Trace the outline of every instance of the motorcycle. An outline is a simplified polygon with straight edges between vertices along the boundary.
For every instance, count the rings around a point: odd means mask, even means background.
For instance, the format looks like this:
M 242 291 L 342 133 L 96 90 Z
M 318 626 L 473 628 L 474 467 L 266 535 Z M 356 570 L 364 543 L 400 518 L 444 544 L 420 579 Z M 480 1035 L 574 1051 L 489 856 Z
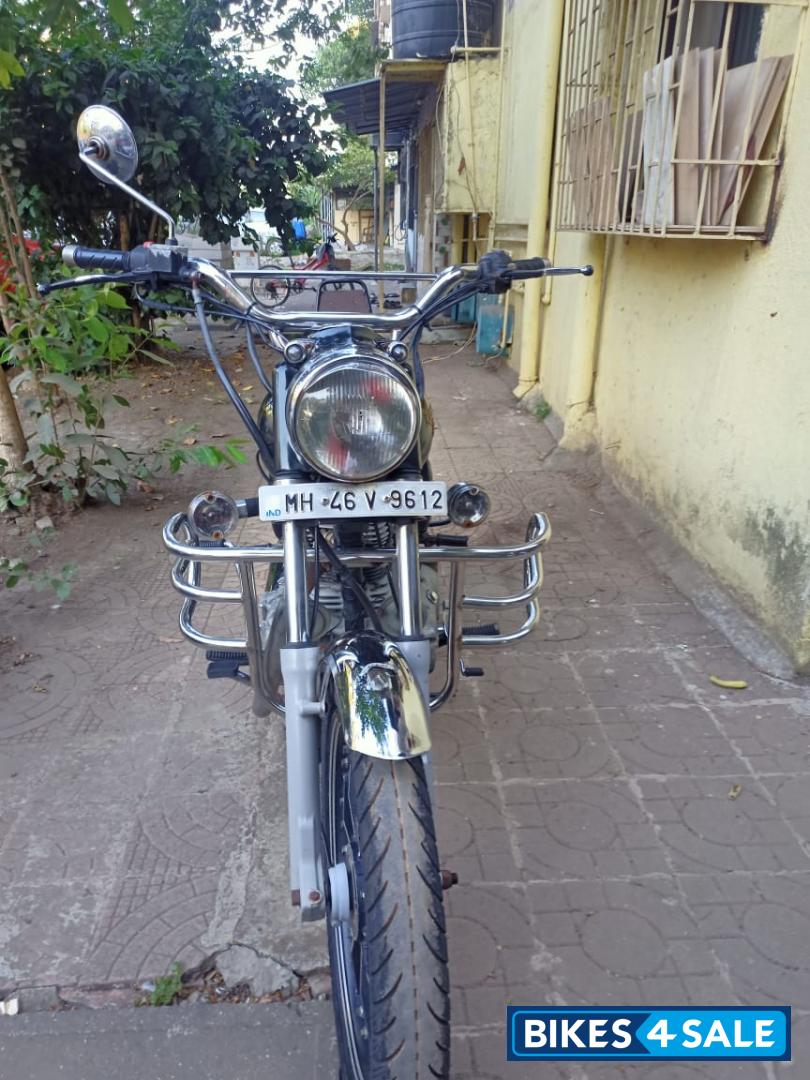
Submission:
M 250 287 L 252 296 L 256 303 L 269 310 L 282 307 L 292 293 L 299 294 L 309 287 L 308 283 L 310 279 L 296 276 L 275 263 L 265 263 L 258 268 L 262 273 L 251 278 Z M 303 264 L 296 266 L 290 257 L 290 265 L 293 271 L 301 271 L 312 272 L 322 270 L 331 272 L 335 270 L 334 244 L 338 238 L 333 234 L 325 237 L 312 254 Z M 279 271 L 279 277 L 267 276 L 267 271 Z
M 470 546 L 467 534 L 442 532 L 450 523 L 468 530 L 486 520 L 491 499 L 473 482 L 450 485 L 433 476 L 429 462 L 433 425 L 419 353 L 420 332 L 437 314 L 479 292 L 503 292 L 518 280 L 556 274 L 589 274 L 591 267 L 553 268 L 545 258 L 514 259 L 494 251 L 475 264 L 452 267 L 438 274 L 419 300 L 396 313 L 270 312 L 256 306 L 223 270 L 177 246 L 173 218 L 127 183 L 137 171 L 137 147 L 125 120 L 105 106 L 90 106 L 78 123 L 79 157 L 99 178 L 120 188 L 164 218 L 169 239 L 126 252 L 66 246 L 62 259 L 71 266 L 99 272 L 43 286 L 44 291 L 78 284 L 129 283 L 147 305 L 151 290 L 178 286 L 189 291 L 212 366 L 256 446 L 261 481 L 257 494 L 240 499 L 209 489 L 165 523 L 162 540 L 174 559 L 170 580 L 182 597 L 179 627 L 188 640 L 206 651 L 209 678 L 231 678 L 251 687 L 256 715 L 282 714 L 286 728 L 290 893 L 303 921 L 326 920 L 342 1078 L 427 1080 L 449 1076 L 450 994 L 443 894 L 455 877 L 440 867 L 431 796 L 431 715 L 452 697 L 460 677 L 484 674 L 461 659 L 461 649 L 502 647 L 529 634 L 538 621 L 543 549 L 551 533 L 545 514 L 532 515 L 523 542 L 505 546 Z M 226 314 L 244 323 L 248 353 L 266 393 L 255 419 L 222 366 L 208 324 L 210 314 Z M 513 596 L 467 595 L 462 581 L 467 564 L 504 560 L 522 566 L 522 585 Z M 200 604 L 238 604 L 245 616 L 243 637 L 219 637 L 194 622 Z M 525 608 L 522 624 L 503 634 L 496 624 L 463 626 L 464 610 L 490 611 Z M 239 545 L 229 537 L 243 518 L 256 518 L 267 527 L 266 541 Z M 212 587 L 203 580 L 205 568 L 236 567 L 239 588 Z M 272 368 L 259 353 L 265 346 L 278 356 Z

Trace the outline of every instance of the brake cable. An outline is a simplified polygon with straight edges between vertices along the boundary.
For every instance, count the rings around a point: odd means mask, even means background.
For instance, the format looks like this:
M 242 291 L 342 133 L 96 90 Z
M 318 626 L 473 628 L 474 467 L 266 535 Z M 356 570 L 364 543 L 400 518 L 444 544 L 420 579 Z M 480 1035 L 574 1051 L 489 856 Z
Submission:
M 315 529 L 316 542 L 329 561 L 340 583 L 349 587 L 355 595 L 364 611 L 372 623 L 375 630 L 382 634 L 383 632 L 378 614 L 360 585 L 348 568 L 344 566 L 337 554 L 321 532 L 317 525 Z
M 217 353 L 207 322 L 203 296 L 198 287 L 192 286 L 192 293 L 196 313 L 205 346 L 220 381 L 257 447 L 262 460 L 267 466 L 270 473 L 274 473 L 274 464 L 268 448 L 253 417 L 228 376 Z

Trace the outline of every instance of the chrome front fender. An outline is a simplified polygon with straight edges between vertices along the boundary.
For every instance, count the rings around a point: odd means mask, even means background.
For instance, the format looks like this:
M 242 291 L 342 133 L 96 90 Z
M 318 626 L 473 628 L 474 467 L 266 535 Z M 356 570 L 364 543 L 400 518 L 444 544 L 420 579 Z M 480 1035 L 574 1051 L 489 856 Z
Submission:
M 374 631 L 366 630 L 345 635 L 337 641 L 325 659 L 326 675 L 331 682 L 331 702 L 344 729 L 347 745 L 354 751 L 371 757 L 394 760 L 416 757 L 430 751 L 429 711 L 417 681 L 401 649 L 393 642 Z

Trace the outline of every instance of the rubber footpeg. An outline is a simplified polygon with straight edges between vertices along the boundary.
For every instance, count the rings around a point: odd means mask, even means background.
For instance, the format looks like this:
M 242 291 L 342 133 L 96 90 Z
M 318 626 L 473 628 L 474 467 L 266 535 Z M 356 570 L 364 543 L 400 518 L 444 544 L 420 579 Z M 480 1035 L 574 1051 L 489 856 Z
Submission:
M 208 662 L 228 662 L 240 666 L 248 665 L 249 661 L 247 653 L 245 652 L 226 650 L 206 650 L 205 657 Z
M 477 636 L 494 636 L 500 633 L 498 625 L 493 623 L 488 624 L 483 624 L 466 627 L 463 627 L 463 634 L 474 637 Z
M 460 662 L 460 672 L 462 676 L 466 678 L 475 677 L 484 677 L 485 673 L 484 668 L 477 666 L 467 666 L 462 659 Z

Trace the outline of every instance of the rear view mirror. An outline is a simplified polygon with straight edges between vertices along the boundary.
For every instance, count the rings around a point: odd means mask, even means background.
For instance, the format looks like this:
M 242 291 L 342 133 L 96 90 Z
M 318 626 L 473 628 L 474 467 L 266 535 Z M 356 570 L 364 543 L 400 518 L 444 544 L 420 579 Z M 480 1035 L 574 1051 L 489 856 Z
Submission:
M 134 135 L 125 120 L 113 109 L 103 105 L 93 105 L 83 110 L 77 125 L 77 137 L 80 157 L 100 180 L 106 183 L 113 183 L 117 180 L 126 183 L 135 175 L 138 165 L 138 151 Z

